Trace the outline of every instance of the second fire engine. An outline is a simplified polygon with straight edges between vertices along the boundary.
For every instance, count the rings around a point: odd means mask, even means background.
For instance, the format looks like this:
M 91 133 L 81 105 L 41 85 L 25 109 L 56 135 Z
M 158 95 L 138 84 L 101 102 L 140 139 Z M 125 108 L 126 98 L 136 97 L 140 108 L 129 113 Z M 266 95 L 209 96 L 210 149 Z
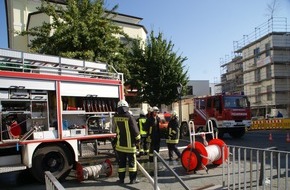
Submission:
M 207 126 L 208 120 L 212 120 L 214 129 L 217 131 L 220 138 L 227 132 L 231 137 L 236 138 L 240 138 L 245 134 L 246 128 L 250 127 L 251 123 L 251 114 L 249 101 L 245 95 L 236 95 L 218 94 L 218 95 L 199 97 L 193 98 L 194 104 L 194 109 L 192 114 L 190 114 L 190 120 L 194 121 L 196 131 L 207 131 Z M 188 134 L 188 121 L 182 121 L 181 126 L 181 130 L 183 134 Z

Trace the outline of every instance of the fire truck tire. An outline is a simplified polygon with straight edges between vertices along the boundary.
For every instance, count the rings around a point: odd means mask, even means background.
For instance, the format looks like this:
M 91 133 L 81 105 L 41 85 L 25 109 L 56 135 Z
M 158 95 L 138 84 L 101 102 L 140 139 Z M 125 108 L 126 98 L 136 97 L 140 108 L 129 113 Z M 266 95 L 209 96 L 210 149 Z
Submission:
M 242 138 L 240 137 L 244 136 L 245 132 L 245 128 L 244 127 L 242 128 L 237 128 L 229 132 L 229 135 L 233 138 Z
M 223 138 L 224 134 L 225 133 L 221 130 L 218 130 L 218 138 L 221 139 Z
M 49 146 L 44 146 L 36 150 L 33 156 L 32 161 L 32 166 L 31 170 L 34 177 L 39 181 L 43 183 L 45 182 L 45 178 L 44 175 L 45 171 L 50 171 L 59 181 L 63 180 L 67 177 L 71 170 L 73 166 L 73 158 L 72 154 L 68 151 L 66 151 L 67 148 L 63 145 L 47 145 Z
M 181 123 L 180 132 L 180 138 L 190 135 L 189 134 L 188 124 L 186 123 Z

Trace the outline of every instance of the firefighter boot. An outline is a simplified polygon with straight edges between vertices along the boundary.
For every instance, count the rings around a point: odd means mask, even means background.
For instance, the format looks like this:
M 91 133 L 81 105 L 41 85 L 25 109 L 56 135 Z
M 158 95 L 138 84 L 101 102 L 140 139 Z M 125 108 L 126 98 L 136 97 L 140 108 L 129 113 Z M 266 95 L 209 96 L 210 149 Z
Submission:
M 123 184 L 124 184 L 125 174 L 125 172 L 118 172 L 119 176 L 119 180 L 117 180 L 118 183 Z
M 130 184 L 140 183 L 139 182 L 139 180 L 137 178 L 137 172 L 129 172 Z

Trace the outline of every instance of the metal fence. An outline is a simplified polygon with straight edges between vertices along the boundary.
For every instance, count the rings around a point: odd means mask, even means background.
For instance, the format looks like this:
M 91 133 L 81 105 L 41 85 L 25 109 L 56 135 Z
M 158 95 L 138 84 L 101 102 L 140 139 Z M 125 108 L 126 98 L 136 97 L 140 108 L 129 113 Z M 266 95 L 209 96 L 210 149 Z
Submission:
M 228 146 L 229 151 L 231 154 L 227 161 L 226 160 L 227 164 L 223 164 L 222 169 L 222 177 L 223 187 L 229 189 L 284 189 L 286 190 L 290 188 L 289 167 L 289 158 L 290 152 L 279 151 L 274 147 L 263 149 L 245 147 L 233 146 Z

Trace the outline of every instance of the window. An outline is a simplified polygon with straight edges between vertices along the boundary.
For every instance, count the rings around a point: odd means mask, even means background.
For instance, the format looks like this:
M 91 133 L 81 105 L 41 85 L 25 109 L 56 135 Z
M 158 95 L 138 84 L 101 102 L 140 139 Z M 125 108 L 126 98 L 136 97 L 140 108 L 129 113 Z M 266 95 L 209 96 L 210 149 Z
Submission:
M 255 81 L 257 82 L 261 80 L 260 69 L 256 69 L 258 70 L 255 70 Z
M 217 109 L 221 108 L 220 107 L 220 101 L 219 97 L 215 97 L 214 100 L 214 107 Z
M 211 108 L 212 106 L 212 100 L 213 99 L 209 98 L 207 100 L 207 108 Z
M 268 85 L 267 88 L 267 100 L 270 101 L 272 100 L 272 85 Z
M 261 49 L 257 48 L 255 49 L 254 50 L 254 63 L 257 64 L 258 59 L 259 61 L 260 55 L 260 50 Z
M 260 88 L 256 88 L 255 91 L 255 96 L 256 102 L 261 102 L 261 98 L 260 94 L 261 92 L 261 88 L 259 87 Z
M 246 97 L 244 96 L 240 97 L 242 96 L 225 96 L 223 102 L 224 100 L 224 107 L 227 108 L 247 108 L 248 106 L 248 101 Z

